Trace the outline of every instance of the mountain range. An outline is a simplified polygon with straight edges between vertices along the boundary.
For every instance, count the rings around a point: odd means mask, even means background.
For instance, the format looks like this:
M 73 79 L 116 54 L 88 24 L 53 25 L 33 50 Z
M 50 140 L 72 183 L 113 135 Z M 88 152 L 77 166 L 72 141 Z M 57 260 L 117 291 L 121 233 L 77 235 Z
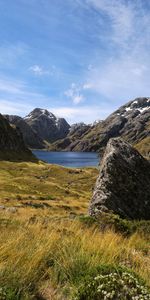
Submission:
M 92 151 L 103 152 L 109 139 L 116 137 L 121 137 L 125 140 L 134 145 L 140 150 L 141 147 L 144 152 L 146 147 L 146 153 L 143 154 L 149 155 L 150 149 L 150 98 L 137 98 L 133 100 L 122 106 L 104 120 L 94 124 L 95 125 L 87 126 L 81 125 L 80 127 L 76 126 L 73 131 L 71 130 L 65 139 L 57 141 L 51 145 L 51 150 L 78 151 Z
M 116 137 L 121 137 L 128 142 L 137 147 L 139 151 L 141 150 L 144 155 L 148 157 L 150 152 L 150 97 L 141 97 L 130 101 L 118 109 L 104 120 L 95 122 L 87 125 L 81 122 L 70 126 L 64 118 L 58 118 L 46 109 L 36 108 L 25 117 L 23 118 L 11 115 L 4 115 L 5 118 L 22 133 L 25 144 L 30 148 L 39 149 L 47 149 L 53 151 L 96 151 L 102 153 L 104 150 L 109 139 Z
M 64 118 L 58 118 L 53 114 L 47 110 L 45 109 L 36 108 L 25 117 L 24 118 L 14 115 L 4 115 L 4 116 L 9 122 L 11 124 L 15 125 L 21 132 L 23 136 L 24 141 L 27 146 L 31 148 L 38 149 L 47 148 L 48 144 L 56 141 L 59 139 L 65 138 L 69 132 L 70 125 L 68 124 Z

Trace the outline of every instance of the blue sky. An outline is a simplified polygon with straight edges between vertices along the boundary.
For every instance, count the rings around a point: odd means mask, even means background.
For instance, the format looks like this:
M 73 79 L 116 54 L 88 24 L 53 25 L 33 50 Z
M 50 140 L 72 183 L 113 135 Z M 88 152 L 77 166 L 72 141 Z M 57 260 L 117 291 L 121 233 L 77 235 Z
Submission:
M 58 116 L 64 117 L 71 123 L 82 121 L 89 123 L 97 119 L 103 119 L 124 103 L 139 96 L 150 96 L 150 2 L 146 0 L 24 0 L 0 0 L 0 112 L 24 116 L 36 107 L 47 108 Z

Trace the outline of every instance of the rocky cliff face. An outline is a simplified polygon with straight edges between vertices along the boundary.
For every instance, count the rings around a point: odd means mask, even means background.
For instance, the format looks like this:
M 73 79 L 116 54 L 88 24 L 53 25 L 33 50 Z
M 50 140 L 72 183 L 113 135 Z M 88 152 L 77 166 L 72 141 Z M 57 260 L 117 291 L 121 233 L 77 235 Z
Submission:
M 31 148 L 41 149 L 45 147 L 46 146 L 44 142 L 33 129 L 32 129 L 30 125 L 28 125 L 24 119 L 18 116 L 14 115 L 4 115 L 4 116 L 9 122 L 9 123 L 14 125 L 19 129 L 23 136 L 23 139 L 26 145 Z
M 94 151 L 103 152 L 109 139 L 113 137 L 122 137 L 129 142 L 133 144 L 137 144 L 144 139 L 150 136 L 150 98 L 138 98 L 129 102 L 125 105 L 121 107 L 113 113 L 107 118 L 103 121 L 99 122 L 93 126 L 88 130 L 74 143 L 74 141 L 69 145 L 69 149 L 72 149 L 72 151 Z M 67 144 L 65 150 L 68 150 L 68 146 Z
M 75 147 L 78 142 L 88 131 L 91 127 L 90 125 L 87 125 L 83 123 L 78 123 L 74 124 L 70 127 L 69 132 L 66 138 L 58 141 L 55 142 L 57 143 L 53 143 L 49 148 L 51 150 L 55 150 L 59 151 L 63 150 L 72 151 Z M 83 149 L 80 150 L 83 151 Z
M 15 128 L 11 126 L 10 125 L 8 121 L 0 114 L 0 159 L 8 160 L 6 159 L 13 160 L 30 160 L 34 161 L 36 160 L 32 153 L 25 145 L 21 132 Z
M 69 132 L 70 125 L 66 122 L 66 120 L 62 118 L 58 118 L 48 111 L 44 109 L 36 108 L 27 116 L 24 119 L 28 125 L 32 126 L 31 127 L 42 140 L 46 140 L 48 142 L 53 142 L 59 139 L 66 137 L 66 136 Z
M 101 212 L 112 212 L 119 215 L 124 218 L 133 219 L 150 219 L 150 163 L 140 155 L 138 151 L 136 150 L 128 143 L 119 138 L 114 138 L 109 141 L 106 148 L 100 167 L 100 172 L 99 176 L 97 180 L 89 210 L 90 215 L 97 215 Z

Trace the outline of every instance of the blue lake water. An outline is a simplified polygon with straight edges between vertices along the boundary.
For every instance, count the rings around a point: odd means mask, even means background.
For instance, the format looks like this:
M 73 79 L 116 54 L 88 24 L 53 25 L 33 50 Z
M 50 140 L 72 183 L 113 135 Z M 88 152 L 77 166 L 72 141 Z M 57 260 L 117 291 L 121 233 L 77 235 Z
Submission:
M 97 153 L 89 152 L 53 152 L 37 150 L 34 150 L 33 152 L 34 154 L 38 159 L 46 161 L 48 163 L 52 164 L 56 164 L 61 165 L 67 167 L 83 167 L 98 166 L 99 160 L 98 154 Z

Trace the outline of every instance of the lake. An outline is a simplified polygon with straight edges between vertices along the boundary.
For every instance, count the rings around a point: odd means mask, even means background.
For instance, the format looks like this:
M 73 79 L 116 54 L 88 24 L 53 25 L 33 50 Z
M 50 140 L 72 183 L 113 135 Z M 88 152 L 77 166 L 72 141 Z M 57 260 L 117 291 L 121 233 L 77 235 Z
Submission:
M 97 153 L 89 152 L 54 152 L 38 150 L 34 150 L 33 153 L 38 159 L 46 161 L 46 162 L 51 164 L 55 164 L 67 167 L 83 167 L 98 166 L 99 160 L 98 154 Z

